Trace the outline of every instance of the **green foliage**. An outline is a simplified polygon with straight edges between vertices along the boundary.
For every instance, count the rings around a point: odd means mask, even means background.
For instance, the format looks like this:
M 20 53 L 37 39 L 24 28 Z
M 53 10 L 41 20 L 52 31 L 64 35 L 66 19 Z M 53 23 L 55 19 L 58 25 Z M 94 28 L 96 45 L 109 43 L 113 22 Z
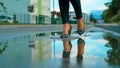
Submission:
M 107 24 L 108 21 L 109 23 L 112 16 L 111 13 L 113 13 L 109 11 L 111 10 L 107 9 L 105 10 L 104 11 L 102 15 L 102 17 Z
M 90 17 L 90 21 L 96 23 L 97 23 L 97 21 L 93 16 L 91 13 Z
M 6 12 L 7 12 L 6 9 L 7 9 L 4 5 L 4 3 L 0 1 L 0 7 L 2 7 L 3 11 Z
M 120 61 L 119 57 L 120 55 L 119 44 L 119 40 L 116 39 L 110 36 L 106 35 L 105 34 L 104 39 L 105 39 L 109 42 L 104 46 L 111 48 L 109 50 L 108 48 L 107 54 L 107 58 L 104 59 L 109 63 L 113 64 L 120 65 Z
M 119 12 L 111 18 L 111 21 L 114 22 L 120 22 L 120 9 Z
M 108 8 L 108 9 L 104 11 L 102 16 L 106 23 L 107 22 L 116 22 L 116 23 L 120 22 L 120 0 L 112 0 L 112 2 L 105 3 L 105 4 Z
M 120 0 L 112 0 L 112 2 L 109 8 L 112 12 L 113 15 L 116 15 L 120 9 Z

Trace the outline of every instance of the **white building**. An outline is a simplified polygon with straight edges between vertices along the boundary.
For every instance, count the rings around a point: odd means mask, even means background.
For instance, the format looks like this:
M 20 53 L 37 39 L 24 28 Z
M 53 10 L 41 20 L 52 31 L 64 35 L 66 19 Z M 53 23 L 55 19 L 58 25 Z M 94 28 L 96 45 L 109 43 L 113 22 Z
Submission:
M 82 15 L 84 22 L 86 23 L 90 22 L 89 19 L 89 15 L 87 13 L 83 12 Z M 76 20 L 76 15 L 74 11 L 70 11 L 69 14 L 69 19 L 72 20 Z
M 82 15 L 83 19 L 85 23 L 90 23 L 90 15 L 89 17 L 88 13 L 83 12 Z
M 42 35 L 42 34 L 37 34 L 37 35 L 35 34 L 31 36 L 31 37 L 33 41 L 32 41 L 32 43 L 30 44 L 30 47 L 31 47 L 31 52 L 32 54 L 31 55 L 32 55 L 32 61 L 38 61 L 49 58 L 53 56 L 51 55 L 51 45 L 50 45 L 51 43 L 50 43 L 50 39 L 44 38 L 44 36 L 40 36 L 40 35 Z M 45 36 L 46 34 L 50 34 L 50 33 L 43 33 Z M 31 46 L 32 44 L 33 46 Z M 39 36 L 39 37 L 38 36 Z M 37 39 L 36 38 L 37 38 Z
M 46 24 L 50 23 L 50 0 L 0 0 L 3 2 L 7 9 L 7 15 L 15 16 L 16 17 L 16 21 L 18 21 L 20 23 L 26 23 L 32 24 L 36 24 L 40 23 L 38 24 L 42 23 Z M 33 12 L 29 12 L 28 9 L 29 6 L 33 6 L 34 7 Z M 6 13 L 0 12 L 2 15 L 6 15 Z

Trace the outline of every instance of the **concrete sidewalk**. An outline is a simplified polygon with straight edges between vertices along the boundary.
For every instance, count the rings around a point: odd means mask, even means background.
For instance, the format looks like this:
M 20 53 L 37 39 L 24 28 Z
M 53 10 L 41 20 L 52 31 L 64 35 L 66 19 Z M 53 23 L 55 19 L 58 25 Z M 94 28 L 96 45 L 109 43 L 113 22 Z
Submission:
M 37 31 L 42 32 L 46 32 L 51 31 L 49 32 L 62 31 L 63 29 L 63 25 L 61 24 L 57 25 L 0 25 L 0 33 L 7 33 L 20 32 L 29 32 L 34 31 L 32 32 Z M 120 33 L 120 25 L 112 24 L 103 24 L 101 25 L 95 25 L 97 27 L 104 28 L 104 29 L 119 33 Z M 72 29 L 73 31 L 76 30 L 77 27 L 76 24 L 72 24 Z M 87 29 L 94 26 L 94 25 L 87 25 L 85 28 Z
M 119 33 L 120 33 L 120 25 L 114 24 L 103 24 L 101 25 L 94 25 L 98 27 L 99 27 L 112 31 Z
M 0 26 L 0 33 L 7 33 L 20 32 L 25 32 L 38 31 L 52 31 L 53 30 L 54 32 L 55 28 L 57 31 L 58 29 L 61 30 L 62 29 L 62 25 L 4 25 Z
M 62 31 L 63 29 L 63 25 L 61 24 L 57 25 L 2 25 L 4 26 L 0 25 L 0 33 L 8 33 L 21 32 L 51 32 Z M 72 31 L 75 31 L 77 28 L 77 24 L 72 24 Z M 89 25 L 85 27 L 87 29 L 92 26 L 94 25 Z
M 112 24 L 104 24 L 100 25 L 94 25 L 97 27 L 103 28 L 104 33 L 105 32 L 108 32 L 108 35 L 112 36 L 112 37 L 117 39 L 120 40 L 120 25 Z
M 63 25 L 61 24 L 57 25 L 0 25 L 0 33 L 8 33 L 21 32 L 35 32 L 33 31 L 38 32 L 36 31 L 41 32 L 49 32 L 47 31 L 53 32 L 58 31 L 62 31 L 63 27 Z M 73 24 L 72 26 L 72 30 L 76 29 L 76 24 Z

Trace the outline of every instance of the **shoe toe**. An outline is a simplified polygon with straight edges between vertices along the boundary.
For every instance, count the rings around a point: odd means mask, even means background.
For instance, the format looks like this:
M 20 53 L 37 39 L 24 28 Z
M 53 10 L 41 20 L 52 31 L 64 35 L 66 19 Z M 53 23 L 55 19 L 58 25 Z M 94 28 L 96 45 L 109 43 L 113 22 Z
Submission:
M 80 35 L 82 35 L 85 31 L 85 29 L 81 29 L 80 31 L 79 28 L 76 32 Z

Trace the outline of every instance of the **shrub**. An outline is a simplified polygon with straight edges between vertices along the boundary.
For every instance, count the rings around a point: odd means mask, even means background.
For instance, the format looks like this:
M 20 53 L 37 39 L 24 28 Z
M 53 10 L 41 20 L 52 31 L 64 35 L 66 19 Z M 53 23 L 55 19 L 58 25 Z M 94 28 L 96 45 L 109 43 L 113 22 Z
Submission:
M 116 15 L 111 18 L 111 21 L 114 22 L 119 23 L 120 21 L 120 9 L 119 11 Z

